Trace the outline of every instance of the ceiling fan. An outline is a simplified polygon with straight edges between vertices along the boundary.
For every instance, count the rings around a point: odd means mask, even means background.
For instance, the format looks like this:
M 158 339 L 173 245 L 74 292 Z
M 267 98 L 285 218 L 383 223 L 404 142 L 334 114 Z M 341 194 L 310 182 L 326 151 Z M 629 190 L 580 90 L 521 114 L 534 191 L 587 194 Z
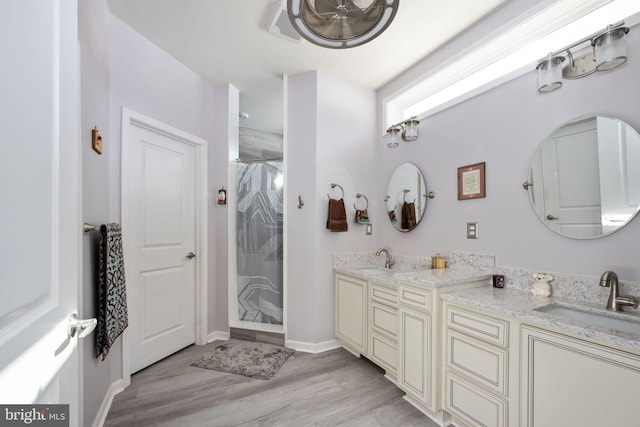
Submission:
M 287 0 L 287 10 L 291 23 L 303 38 L 319 46 L 338 49 L 355 47 L 371 41 L 385 30 L 394 18 L 398 8 L 399 0 Z

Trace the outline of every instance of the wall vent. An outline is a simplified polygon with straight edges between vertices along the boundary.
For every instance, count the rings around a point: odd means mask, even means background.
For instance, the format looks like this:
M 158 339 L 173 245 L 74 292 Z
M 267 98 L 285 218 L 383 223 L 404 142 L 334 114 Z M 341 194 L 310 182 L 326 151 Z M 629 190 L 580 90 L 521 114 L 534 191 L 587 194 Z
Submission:
M 285 3 L 283 0 L 276 2 L 274 11 L 268 25 L 268 31 L 281 37 L 294 42 L 300 43 L 304 40 L 294 28 L 291 23 L 288 16 Z

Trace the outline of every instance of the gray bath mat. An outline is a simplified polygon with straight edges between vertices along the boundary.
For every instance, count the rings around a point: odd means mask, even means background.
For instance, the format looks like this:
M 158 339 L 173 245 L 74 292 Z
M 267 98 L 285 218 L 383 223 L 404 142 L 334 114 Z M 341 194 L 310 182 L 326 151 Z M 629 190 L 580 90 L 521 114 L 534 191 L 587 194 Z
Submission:
M 218 345 L 212 350 L 190 365 L 197 367 L 242 375 L 249 377 L 261 379 L 269 379 L 275 375 L 287 359 L 296 352 L 289 348 L 264 343 L 235 340 L 230 340 L 226 342 Z

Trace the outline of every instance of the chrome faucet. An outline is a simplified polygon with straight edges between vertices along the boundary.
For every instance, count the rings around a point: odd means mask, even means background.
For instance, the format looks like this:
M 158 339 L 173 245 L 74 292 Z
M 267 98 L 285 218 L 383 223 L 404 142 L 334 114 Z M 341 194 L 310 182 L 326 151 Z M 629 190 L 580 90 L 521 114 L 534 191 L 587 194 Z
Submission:
M 386 269 L 390 269 L 394 264 L 394 260 L 391 256 L 388 250 L 384 248 L 381 248 L 377 250 L 376 255 L 377 256 L 384 252 L 386 256 L 385 263 L 385 267 Z
M 638 301 L 632 297 L 619 296 L 619 289 L 618 278 L 615 272 L 611 271 L 605 271 L 601 277 L 599 285 L 603 287 L 610 287 L 610 295 L 606 305 L 607 310 L 622 311 L 622 306 L 630 306 L 637 310 L 638 306 Z

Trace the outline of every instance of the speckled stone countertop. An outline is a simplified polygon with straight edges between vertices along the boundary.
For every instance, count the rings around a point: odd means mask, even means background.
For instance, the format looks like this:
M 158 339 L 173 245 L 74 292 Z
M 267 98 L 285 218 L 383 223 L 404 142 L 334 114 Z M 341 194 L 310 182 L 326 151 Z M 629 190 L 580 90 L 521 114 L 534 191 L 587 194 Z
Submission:
M 492 277 L 491 273 L 484 271 L 477 271 L 464 269 L 448 268 L 443 269 L 434 269 L 419 271 L 398 272 L 395 276 L 399 281 L 409 282 L 413 284 L 421 285 L 435 288 L 448 286 L 458 284 L 471 282 L 487 280 Z
M 522 322 L 549 328 L 598 340 L 632 350 L 637 353 L 640 349 L 640 315 L 632 312 L 617 313 L 605 310 L 605 300 L 599 305 L 584 303 L 556 297 L 546 297 L 534 296 L 531 292 L 509 288 L 500 289 L 489 286 L 484 286 L 461 291 L 445 292 L 441 294 L 441 299 L 501 315 L 515 318 Z M 607 328 L 538 311 L 536 309 L 553 303 L 583 311 L 597 313 L 605 316 L 634 321 L 638 322 L 638 333 L 630 333 Z
M 341 268 L 337 267 L 333 269 L 337 272 L 348 274 L 366 280 L 382 284 L 395 289 L 400 281 L 433 288 L 443 287 L 458 284 L 483 280 L 487 280 L 491 277 L 491 273 L 462 269 L 448 268 L 444 269 L 412 270 L 405 271 L 399 270 L 387 269 L 376 267 L 356 267 L 352 268 L 344 267 Z

